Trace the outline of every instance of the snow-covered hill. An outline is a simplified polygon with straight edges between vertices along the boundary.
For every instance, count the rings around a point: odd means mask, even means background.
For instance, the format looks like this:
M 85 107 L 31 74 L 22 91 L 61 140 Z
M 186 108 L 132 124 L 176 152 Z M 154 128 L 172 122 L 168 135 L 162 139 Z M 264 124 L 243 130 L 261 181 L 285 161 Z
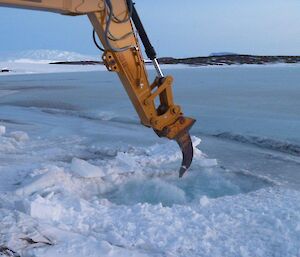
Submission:
M 105 70 L 104 66 L 100 65 L 54 65 L 48 64 L 52 62 L 65 61 L 82 61 L 99 60 L 101 57 L 89 56 L 74 52 L 63 51 L 57 50 L 30 50 L 28 51 L 17 52 L 11 53 L 0 53 L 0 69 L 6 69 L 12 71 L 5 73 L 0 73 L 0 76 L 4 75 L 19 74 L 43 73 L 66 72 L 90 71 L 94 71 Z
M 0 61 L 14 62 L 19 63 L 47 63 L 57 61 L 78 61 L 97 60 L 97 57 L 95 56 L 86 55 L 74 52 L 57 50 L 41 49 L 37 50 L 29 50 L 25 51 L 17 52 L 0 53 Z

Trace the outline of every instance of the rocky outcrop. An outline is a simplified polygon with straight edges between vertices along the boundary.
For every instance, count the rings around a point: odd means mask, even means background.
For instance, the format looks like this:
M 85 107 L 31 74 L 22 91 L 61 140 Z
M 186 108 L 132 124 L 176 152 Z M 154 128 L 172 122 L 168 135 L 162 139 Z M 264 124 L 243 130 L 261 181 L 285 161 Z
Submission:
M 159 58 L 159 63 L 164 64 L 186 64 L 199 66 L 220 65 L 225 65 L 248 64 L 264 64 L 287 63 L 300 63 L 300 56 L 266 56 L 244 55 L 233 54 L 231 55 L 222 55 L 203 57 L 179 58 L 175 58 L 169 57 Z

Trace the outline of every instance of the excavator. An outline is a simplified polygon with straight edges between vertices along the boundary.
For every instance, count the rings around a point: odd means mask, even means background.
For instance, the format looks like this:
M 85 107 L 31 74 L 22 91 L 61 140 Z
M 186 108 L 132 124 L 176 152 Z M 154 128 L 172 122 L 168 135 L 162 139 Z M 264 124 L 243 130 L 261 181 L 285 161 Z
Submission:
M 0 6 L 26 9 L 44 11 L 73 16 L 82 15 L 87 15 L 93 27 L 93 36 L 94 42 L 99 49 L 103 52 L 102 59 L 108 71 L 117 73 L 143 125 L 153 129 L 156 134 L 160 137 L 164 137 L 177 142 L 182 152 L 183 157 L 179 173 L 181 178 L 191 165 L 193 157 L 193 147 L 189 131 L 195 122 L 193 118 L 184 116 L 180 106 L 174 103 L 172 90 L 173 78 L 170 76 L 165 76 L 158 62 L 156 52 L 150 41 L 145 29 L 142 23 L 134 3 L 130 0 L 0 0 Z M 147 56 L 152 62 L 157 74 L 153 82 L 150 83 L 146 67 L 141 48 L 140 41 L 142 42 Z M 100 39 L 101 45 L 98 42 Z

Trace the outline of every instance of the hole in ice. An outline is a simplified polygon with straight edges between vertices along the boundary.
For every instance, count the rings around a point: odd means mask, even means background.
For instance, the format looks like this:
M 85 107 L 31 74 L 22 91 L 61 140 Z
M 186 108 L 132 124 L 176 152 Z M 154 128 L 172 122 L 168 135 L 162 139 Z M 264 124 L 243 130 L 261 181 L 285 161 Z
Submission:
M 195 170 L 191 170 L 189 174 L 182 179 L 174 176 L 153 178 L 133 178 L 102 196 L 114 203 L 118 204 L 129 205 L 140 203 L 158 204 L 160 203 L 166 206 L 171 206 L 174 204 L 178 204 L 182 205 L 194 202 L 198 202 L 204 196 L 211 198 L 215 198 L 251 192 L 266 187 L 273 186 L 273 183 L 258 177 L 246 173 L 232 172 L 225 171 L 219 168 L 211 170 L 202 170 L 198 172 Z

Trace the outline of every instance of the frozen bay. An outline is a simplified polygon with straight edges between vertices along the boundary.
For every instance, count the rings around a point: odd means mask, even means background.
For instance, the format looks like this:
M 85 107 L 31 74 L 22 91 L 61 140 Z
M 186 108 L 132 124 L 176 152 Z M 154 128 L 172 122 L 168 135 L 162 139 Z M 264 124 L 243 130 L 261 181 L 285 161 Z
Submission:
M 174 89 L 176 102 L 182 105 L 185 114 L 194 117 L 198 120 L 192 132 L 196 153 L 192 168 L 182 180 L 177 179 L 181 155 L 175 143 L 157 138 L 151 130 L 142 127 L 116 75 L 105 72 L 88 72 L 0 76 L 0 124 L 3 128 L 0 137 L 0 244 L 23 256 L 53 256 L 63 252 L 65 256 L 278 256 L 300 256 L 300 134 L 300 66 L 273 66 L 241 67 L 167 69 L 166 73 L 174 75 L 175 79 Z

